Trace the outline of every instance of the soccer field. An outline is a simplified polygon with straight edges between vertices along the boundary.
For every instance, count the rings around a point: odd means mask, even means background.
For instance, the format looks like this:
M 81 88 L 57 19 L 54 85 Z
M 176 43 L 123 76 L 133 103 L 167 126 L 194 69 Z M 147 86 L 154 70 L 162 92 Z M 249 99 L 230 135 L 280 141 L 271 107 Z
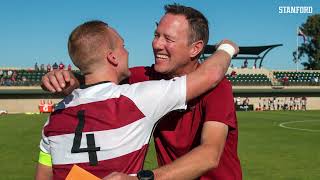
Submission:
M 277 179 L 315 180 L 320 179 L 320 111 L 305 111 L 287 112 L 238 112 L 239 134 L 239 153 L 242 166 L 244 179 L 260 179 L 264 180 Z M 0 116 L 0 167 L 1 179 L 32 179 L 33 177 L 39 151 L 38 146 L 40 138 L 41 129 L 46 119 L 47 115 L 29 115 L 20 114 L 12 115 Z M 146 168 L 152 168 L 156 167 L 155 152 L 151 146 L 145 165 Z

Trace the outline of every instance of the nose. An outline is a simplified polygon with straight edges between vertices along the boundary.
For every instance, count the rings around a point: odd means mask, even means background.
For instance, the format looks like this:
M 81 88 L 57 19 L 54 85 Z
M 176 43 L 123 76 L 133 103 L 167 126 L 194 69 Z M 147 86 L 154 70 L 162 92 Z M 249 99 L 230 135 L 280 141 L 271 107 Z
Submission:
M 164 43 L 163 38 L 159 37 L 155 37 L 153 40 L 152 45 L 154 50 L 159 50 L 163 49 L 164 45 Z

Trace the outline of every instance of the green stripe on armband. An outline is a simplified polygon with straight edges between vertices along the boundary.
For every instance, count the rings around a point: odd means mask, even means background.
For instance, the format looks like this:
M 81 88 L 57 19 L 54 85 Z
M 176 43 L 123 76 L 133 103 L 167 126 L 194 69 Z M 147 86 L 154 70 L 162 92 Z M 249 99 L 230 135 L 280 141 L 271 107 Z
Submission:
M 39 155 L 39 159 L 38 161 L 39 163 L 44 165 L 52 167 L 50 166 L 52 166 L 51 155 L 42 151 L 40 151 Z

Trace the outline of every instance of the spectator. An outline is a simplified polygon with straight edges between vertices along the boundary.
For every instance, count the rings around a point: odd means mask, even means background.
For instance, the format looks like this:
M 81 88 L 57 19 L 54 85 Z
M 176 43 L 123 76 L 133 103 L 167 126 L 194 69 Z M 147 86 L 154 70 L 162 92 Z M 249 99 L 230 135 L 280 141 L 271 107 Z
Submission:
M 243 101 L 243 105 L 249 105 L 249 98 L 247 96 Z
M 60 62 L 59 67 L 60 70 L 63 70 L 65 66 L 62 62 Z
M 12 69 L 11 71 L 10 69 L 7 74 L 7 77 L 10 78 L 11 78 L 11 77 L 13 73 Z
M 268 105 L 268 109 L 270 112 L 271 108 L 271 104 L 272 102 L 271 98 L 268 98 L 268 103 L 267 101 Z
M 259 98 L 258 105 L 258 109 L 256 110 L 260 110 L 258 111 L 262 110 L 262 101 L 260 96 Z
M 253 69 L 256 69 L 257 67 L 257 58 L 254 62 Z
M 37 71 L 39 71 L 38 63 L 36 62 L 34 66 L 34 70 Z
M 11 86 L 12 84 L 12 82 L 10 78 L 6 78 L 4 81 L 4 85 L 7 86 Z
M 271 106 L 273 110 L 276 110 L 276 97 L 273 97 L 271 101 Z
M 313 79 L 315 85 L 318 85 L 319 81 L 318 75 L 317 77 L 316 75 Z
M 283 110 L 288 110 L 288 106 L 289 104 L 288 99 L 286 96 L 283 103 Z
M 246 58 L 242 67 L 245 68 L 249 67 L 248 66 L 248 60 Z
M 25 76 L 22 76 L 22 81 L 24 82 L 28 81 L 27 80 Z
M 267 109 L 267 102 L 265 98 L 263 100 L 263 111 L 266 111 Z
M 50 72 L 51 70 L 51 65 L 49 63 L 47 66 L 47 72 Z
M 290 97 L 289 104 L 289 109 L 290 111 L 295 109 L 293 108 L 294 106 L 294 102 L 293 97 Z
M 17 76 L 17 72 L 15 71 L 13 71 L 13 73 L 11 77 L 11 81 L 14 82 L 16 81 Z
M 7 78 L 8 74 L 7 76 L 7 71 L 3 71 L 2 77 Z
M 0 85 L 4 85 L 5 79 L 4 77 L 1 77 L 0 81 Z
M 68 66 L 68 71 L 72 71 L 72 67 L 70 63 Z
M 282 76 L 282 81 L 284 86 L 288 86 L 289 84 L 289 77 L 285 74 L 283 78 Z
M 232 77 L 237 77 L 237 75 L 236 71 L 232 70 L 231 74 L 229 75 Z
M 299 107 L 300 103 L 299 99 L 300 98 L 296 97 L 294 99 L 294 109 L 299 110 L 300 110 L 300 105 Z
M 44 72 L 45 70 L 45 65 L 42 63 L 40 66 L 40 71 Z
M 301 110 L 306 110 L 307 100 L 307 98 L 305 96 L 301 98 Z
M 58 69 L 58 64 L 55 62 L 52 66 L 52 68 L 53 70 Z
M 237 97 L 236 100 L 236 105 L 241 105 L 241 101 L 240 97 Z

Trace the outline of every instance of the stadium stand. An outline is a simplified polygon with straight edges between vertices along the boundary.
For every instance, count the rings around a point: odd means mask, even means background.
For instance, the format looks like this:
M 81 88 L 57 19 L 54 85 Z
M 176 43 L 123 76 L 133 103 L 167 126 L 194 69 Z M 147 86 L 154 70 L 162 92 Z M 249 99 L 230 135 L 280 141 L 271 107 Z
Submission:
M 262 74 L 240 74 L 233 76 L 229 74 L 226 75 L 228 79 L 232 84 L 232 85 L 253 86 L 258 86 L 260 85 L 269 86 L 271 85 L 271 81 L 266 75 Z
M 300 102 L 302 98 L 307 98 L 306 109 L 309 110 L 320 109 L 320 70 L 270 70 L 262 68 L 262 64 L 269 51 L 277 47 L 281 46 L 281 44 L 275 44 L 277 45 L 244 47 L 240 47 L 240 52 L 238 56 L 233 58 L 233 60 L 239 60 L 244 62 L 244 65 L 239 68 L 235 68 L 231 66 L 226 74 L 227 79 L 232 83 L 234 96 L 241 102 L 245 100 L 251 103 L 240 103 L 238 110 L 248 110 L 247 106 L 253 110 L 268 110 L 289 109 L 290 111 L 290 105 L 285 105 L 287 101 L 294 100 L 291 102 Z M 45 69 L 43 63 L 39 68 L 36 63 L 34 68 L 22 69 L 12 67 L 0 68 L 0 108 L 6 110 L 10 113 L 31 112 L 39 112 L 39 101 L 42 99 L 46 101 L 52 101 L 54 105 L 64 97 L 58 94 L 53 94 L 43 91 L 40 87 L 42 76 L 52 69 L 50 64 L 48 64 L 49 69 Z M 201 63 L 210 54 L 215 51 L 215 46 L 208 45 L 200 59 Z M 248 61 L 254 62 L 254 66 L 248 69 Z M 302 103 L 298 106 L 291 108 L 295 110 L 302 109 Z M 72 69 L 75 73 L 80 74 L 79 69 Z M 71 70 L 71 64 L 67 67 Z M 265 109 L 263 104 L 267 104 Z
M 39 86 L 41 83 L 42 76 L 46 74 L 48 72 L 44 70 L 24 69 L 0 69 L 0 86 Z M 73 70 L 73 72 L 78 73 L 80 73 L 79 70 Z
M 320 74 L 320 70 L 301 70 L 297 71 L 291 70 L 270 70 L 263 68 L 258 68 L 254 69 L 248 68 L 229 68 L 226 76 L 233 85 L 234 97 L 239 98 L 242 103 L 247 97 L 250 100 L 249 107 L 254 110 L 264 110 L 263 106 L 264 98 L 267 103 L 271 99 L 276 98 L 277 105 L 280 104 L 279 109 L 285 109 L 284 102 L 288 101 L 292 98 L 301 100 L 302 96 L 307 98 L 306 109 L 320 109 L 320 86 L 319 82 Z M 37 71 L 33 69 L 25 69 L 9 68 L 1 69 L 0 67 L 1 86 L 0 84 L 0 109 L 8 110 L 8 113 L 31 112 L 39 112 L 39 101 L 42 99 L 46 101 L 52 100 L 53 103 L 57 103 L 62 99 L 62 95 L 54 95 L 43 91 L 40 86 L 42 76 L 47 72 L 45 71 Z M 282 80 L 286 75 L 288 78 L 288 84 L 283 84 Z M 268 105 L 266 110 L 275 109 L 272 104 L 270 109 Z M 73 72 L 80 73 L 79 70 L 73 70 Z M 245 107 L 241 105 L 240 108 Z
M 283 71 L 268 70 L 263 68 L 259 69 L 255 69 L 241 68 L 240 69 L 230 68 L 226 75 L 229 81 L 235 86 L 320 86 L 320 71 L 313 70 L 302 70 L 296 71 L 292 70 L 288 71 L 281 70 Z
M 258 69 L 240 68 L 229 68 L 229 69 L 226 75 L 227 79 L 231 82 L 233 86 L 320 86 L 320 71 L 301 70 L 297 71 L 287 71 L 283 70 L 281 71 L 269 70 L 262 68 Z M 41 82 L 42 76 L 48 72 L 39 70 L 38 71 L 31 69 L 0 69 L 0 79 L 1 77 L 0 86 L 39 86 Z M 80 73 L 79 70 L 72 70 L 76 73 Z
M 233 86 L 272 86 L 273 84 L 272 79 L 273 81 L 273 76 L 269 70 L 263 68 L 259 69 L 239 68 L 241 69 L 233 68 L 229 68 L 228 72 L 227 72 L 226 76 Z
M 0 73 L 1 83 L 2 86 L 35 86 L 40 85 L 40 83 L 42 76 L 47 72 L 41 71 L 37 71 L 29 69 L 2 69 Z
M 305 86 L 312 85 L 319 86 L 320 84 L 319 85 L 320 72 L 312 71 L 273 71 L 274 78 L 276 78 L 278 82 L 282 83 L 283 85 L 294 86 Z

